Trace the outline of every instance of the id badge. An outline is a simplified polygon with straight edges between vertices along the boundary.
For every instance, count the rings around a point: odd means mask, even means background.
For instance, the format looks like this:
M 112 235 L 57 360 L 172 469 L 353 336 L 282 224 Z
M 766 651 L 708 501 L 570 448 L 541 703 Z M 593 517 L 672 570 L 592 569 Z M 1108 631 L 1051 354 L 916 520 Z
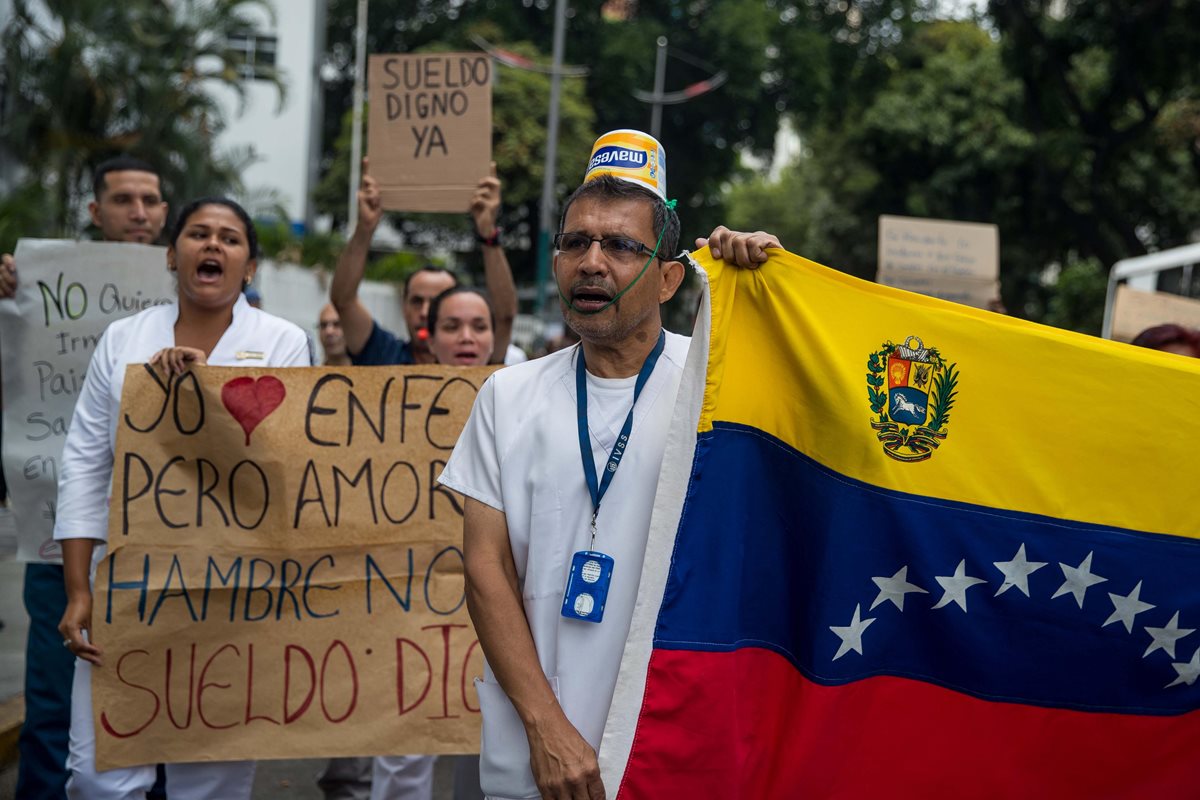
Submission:
M 603 553 L 595 551 L 578 551 L 573 556 L 562 607 L 561 615 L 568 618 L 597 623 L 602 620 L 614 565 L 613 558 Z

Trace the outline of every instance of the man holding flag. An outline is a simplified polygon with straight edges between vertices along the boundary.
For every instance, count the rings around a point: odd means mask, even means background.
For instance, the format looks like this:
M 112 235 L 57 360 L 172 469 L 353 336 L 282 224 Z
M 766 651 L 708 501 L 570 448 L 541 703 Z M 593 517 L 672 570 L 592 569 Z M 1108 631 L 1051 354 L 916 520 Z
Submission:
M 483 718 L 481 781 L 484 792 L 492 798 L 604 798 L 596 757 L 634 607 L 659 470 L 690 339 L 663 331 L 660 306 L 674 295 L 684 277 L 684 265 L 675 259 L 680 224 L 665 191 L 665 157 L 657 140 L 637 131 L 614 131 L 597 140 L 583 185 L 567 200 L 560 233 L 555 237 L 555 277 L 567 323 L 581 335 L 581 345 L 495 374 L 480 391 L 472 415 L 440 480 L 466 496 L 464 535 L 468 604 L 488 663 L 484 679 L 476 682 Z M 781 247 L 774 235 L 717 229 L 707 242 L 716 256 L 751 269 L 766 259 L 765 249 Z

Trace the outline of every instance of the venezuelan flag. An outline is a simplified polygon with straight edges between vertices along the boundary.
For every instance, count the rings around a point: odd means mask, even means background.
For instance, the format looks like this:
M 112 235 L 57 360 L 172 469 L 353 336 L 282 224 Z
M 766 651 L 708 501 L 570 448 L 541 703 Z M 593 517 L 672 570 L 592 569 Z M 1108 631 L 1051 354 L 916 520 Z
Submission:
M 600 755 L 606 784 L 622 798 L 1133 798 L 1200 797 L 1200 362 L 1066 332 L 861 281 L 781 251 L 756 272 L 729 268 L 699 253 L 710 286 L 692 346 L 666 454 L 635 617 Z

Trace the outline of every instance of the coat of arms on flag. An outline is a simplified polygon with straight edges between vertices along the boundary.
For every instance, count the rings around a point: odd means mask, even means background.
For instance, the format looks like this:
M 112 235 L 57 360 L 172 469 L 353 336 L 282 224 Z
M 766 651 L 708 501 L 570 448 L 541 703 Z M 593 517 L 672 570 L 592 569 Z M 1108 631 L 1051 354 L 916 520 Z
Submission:
M 957 364 L 948 364 L 935 347 L 927 348 L 919 337 L 909 335 L 903 344 L 886 343 L 868 358 L 867 388 L 872 412 L 878 416 L 871 423 L 888 456 L 903 462 L 925 461 L 946 437 L 949 414 L 957 394 Z

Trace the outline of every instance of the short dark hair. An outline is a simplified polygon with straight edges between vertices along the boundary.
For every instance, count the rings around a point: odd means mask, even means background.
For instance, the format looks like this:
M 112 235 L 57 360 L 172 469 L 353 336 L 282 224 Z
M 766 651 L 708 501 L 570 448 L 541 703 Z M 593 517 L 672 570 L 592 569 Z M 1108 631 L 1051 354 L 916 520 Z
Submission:
M 190 216 L 197 212 L 200 208 L 210 205 L 219 205 L 230 209 L 244 225 L 248 243 L 249 255 L 250 259 L 258 259 L 258 240 L 255 226 L 246 211 L 237 203 L 229 198 L 214 196 L 209 196 L 193 200 L 183 207 L 172 229 L 169 242 L 173 248 L 184 229 Z
M 103 191 L 107 188 L 106 179 L 107 174 L 111 172 L 130 171 L 146 172 L 154 175 L 159 181 L 161 188 L 161 175 L 155 168 L 146 161 L 127 155 L 122 155 L 102 161 L 95 169 L 93 173 L 93 191 L 95 201 L 100 201 Z
M 567 213 L 572 204 L 581 198 L 596 198 L 610 200 L 640 200 L 652 204 L 653 216 L 653 230 L 656 237 L 662 236 L 657 256 L 666 261 L 675 260 L 680 234 L 680 221 L 675 211 L 667 206 L 661 197 L 650 190 L 626 180 L 606 174 L 587 181 L 575 190 L 565 203 L 560 223 L 559 230 L 563 230 Z
M 494 333 L 496 327 L 494 310 L 488 297 L 481 290 L 456 284 L 440 293 L 431 301 L 427 314 L 427 331 L 431 333 L 435 330 L 440 310 L 440 306 L 445 299 L 457 294 L 474 294 L 483 299 L 489 311 L 491 326 Z
M 448 269 L 430 264 L 427 264 L 410 273 L 405 279 L 403 286 L 403 298 L 407 300 L 411 281 L 418 275 L 422 273 L 445 274 L 450 276 L 454 282 L 452 288 L 459 287 L 459 281 L 457 275 L 452 271 Z
M 1134 338 L 1131 343 L 1136 346 L 1159 350 L 1166 346 L 1173 344 L 1180 344 L 1190 347 L 1200 357 L 1200 331 L 1172 323 L 1155 326 L 1145 329 Z

